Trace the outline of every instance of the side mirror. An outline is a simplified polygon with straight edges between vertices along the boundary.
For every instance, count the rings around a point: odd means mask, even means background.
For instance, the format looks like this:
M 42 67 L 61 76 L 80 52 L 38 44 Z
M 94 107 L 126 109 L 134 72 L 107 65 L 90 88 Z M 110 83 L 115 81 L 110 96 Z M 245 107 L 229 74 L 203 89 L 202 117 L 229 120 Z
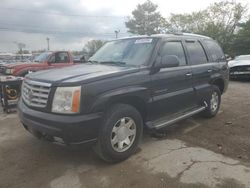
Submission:
M 80 59 L 80 63 L 86 63 L 87 61 L 85 55 L 83 55 Z
M 162 68 L 169 67 L 178 67 L 180 64 L 180 62 L 177 56 L 173 55 L 165 55 L 167 56 L 163 56 L 161 60 Z
M 53 63 L 55 63 L 55 59 L 51 58 L 48 60 L 48 63 L 49 65 Z
M 230 55 L 226 54 L 225 53 L 225 58 L 228 62 L 229 61 L 233 59 Z
M 155 67 L 160 68 L 174 67 L 178 67 L 180 64 L 180 62 L 177 56 L 173 55 L 167 55 L 160 57 L 157 61 L 155 65 Z
M 52 64 L 55 63 L 55 56 L 53 55 L 48 59 L 47 63 L 48 61 L 48 64 Z

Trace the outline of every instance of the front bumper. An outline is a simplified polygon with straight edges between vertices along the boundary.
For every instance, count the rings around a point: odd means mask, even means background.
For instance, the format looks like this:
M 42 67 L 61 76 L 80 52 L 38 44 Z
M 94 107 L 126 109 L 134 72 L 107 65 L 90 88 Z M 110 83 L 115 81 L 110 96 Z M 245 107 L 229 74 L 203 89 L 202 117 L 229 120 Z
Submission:
M 40 138 L 44 138 L 51 141 L 55 142 L 59 142 L 65 144 L 82 144 L 91 142 L 95 142 L 97 139 L 99 127 L 101 124 L 102 117 L 102 113 L 97 113 L 85 115 L 60 115 L 38 111 L 32 109 L 28 107 L 20 99 L 18 106 L 19 116 L 22 123 L 26 130 L 27 130 L 37 137 Z

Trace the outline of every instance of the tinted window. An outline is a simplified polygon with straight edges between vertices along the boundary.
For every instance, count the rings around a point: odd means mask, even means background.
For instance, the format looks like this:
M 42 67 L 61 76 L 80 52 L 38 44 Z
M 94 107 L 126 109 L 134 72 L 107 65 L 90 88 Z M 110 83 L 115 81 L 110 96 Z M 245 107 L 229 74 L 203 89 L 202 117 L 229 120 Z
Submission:
M 200 64 L 205 63 L 207 62 L 207 58 L 205 52 L 203 48 L 199 42 L 195 41 L 196 42 L 186 42 L 186 45 L 190 60 L 192 65 Z
M 183 47 L 181 43 L 182 42 L 168 42 L 164 44 L 161 51 L 161 56 L 168 55 L 173 55 L 177 56 L 180 62 L 180 66 L 182 66 L 186 65 L 186 61 Z
M 211 40 L 208 40 L 204 41 L 204 42 L 208 49 L 211 55 L 211 57 L 213 61 L 217 61 L 223 58 L 225 58 L 224 54 L 220 46 L 215 42 Z
M 59 52 L 55 54 L 55 63 L 67 63 L 69 61 L 68 54 L 65 52 Z

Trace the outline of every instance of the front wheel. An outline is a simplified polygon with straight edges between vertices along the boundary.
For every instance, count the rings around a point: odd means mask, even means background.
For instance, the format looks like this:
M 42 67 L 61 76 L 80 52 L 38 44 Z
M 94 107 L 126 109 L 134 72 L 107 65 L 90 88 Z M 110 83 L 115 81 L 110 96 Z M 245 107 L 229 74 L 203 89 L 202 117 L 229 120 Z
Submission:
M 102 126 L 99 132 L 98 141 L 94 149 L 97 154 L 104 160 L 108 162 L 113 162 L 111 163 L 122 161 L 126 159 L 130 156 L 135 152 L 137 148 L 142 135 L 143 127 L 143 122 L 140 113 L 133 107 L 129 105 L 123 104 L 116 104 L 107 112 L 106 117 Z
M 212 89 L 210 97 L 208 101 L 207 100 L 207 105 L 208 105 L 206 109 L 202 114 L 204 117 L 210 118 L 215 116 L 218 112 L 220 107 L 221 99 L 221 94 L 220 89 L 216 86 L 212 86 Z

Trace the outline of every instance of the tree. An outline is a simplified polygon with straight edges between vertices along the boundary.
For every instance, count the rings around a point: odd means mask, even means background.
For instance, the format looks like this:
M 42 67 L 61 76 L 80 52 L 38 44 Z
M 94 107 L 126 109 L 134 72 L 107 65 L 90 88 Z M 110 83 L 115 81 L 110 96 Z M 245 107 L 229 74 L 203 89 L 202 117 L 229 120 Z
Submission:
M 90 40 L 92 41 L 88 41 L 85 45 L 83 49 L 83 53 L 88 54 L 89 57 L 91 57 L 98 49 L 104 45 L 106 41 L 100 40 Z
M 189 14 L 172 14 L 168 22 L 169 30 L 172 31 L 190 32 L 209 36 L 213 38 L 219 42 L 225 51 L 229 52 L 231 51 L 230 47 L 234 38 L 235 31 L 246 11 L 246 6 L 244 6 L 240 3 L 236 3 L 235 1 L 220 1 L 222 2 L 217 2 L 209 6 L 207 9 Z
M 168 21 L 167 28 L 168 26 L 168 31 L 173 32 L 189 32 L 198 33 L 204 30 L 204 22 L 205 16 L 206 16 L 204 11 L 200 11 L 198 12 L 194 12 L 190 14 L 171 14 L 170 18 Z
M 160 33 L 164 27 L 164 25 L 166 22 L 165 20 L 157 10 L 157 5 L 152 3 L 150 0 L 147 0 L 146 2 L 142 4 L 138 4 L 135 10 L 132 11 L 133 18 L 129 18 L 129 19 L 125 24 L 128 29 L 130 29 L 127 31 L 134 34 L 145 35 L 149 35 L 153 34 Z
M 242 24 L 241 25 L 241 29 L 240 29 L 235 37 L 235 39 L 232 44 L 232 51 L 234 52 L 233 55 L 237 55 L 250 54 L 250 18 L 246 23 Z

